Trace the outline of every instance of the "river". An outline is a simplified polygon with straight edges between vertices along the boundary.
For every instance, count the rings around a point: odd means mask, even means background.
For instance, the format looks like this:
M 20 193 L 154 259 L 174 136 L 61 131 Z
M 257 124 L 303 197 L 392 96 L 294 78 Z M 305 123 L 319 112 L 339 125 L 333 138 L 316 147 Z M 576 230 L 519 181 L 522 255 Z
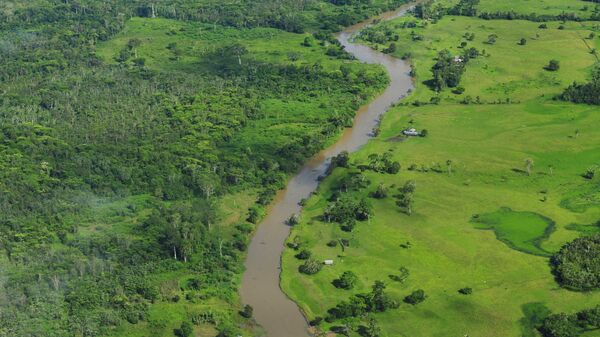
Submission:
M 300 172 L 289 181 L 286 188 L 278 193 L 273 203 L 269 206 L 267 215 L 258 228 L 249 246 L 241 288 L 241 295 L 243 303 L 251 305 L 254 309 L 254 318 L 264 329 L 268 337 L 309 337 L 307 321 L 297 305 L 284 294 L 280 288 L 281 256 L 286 238 L 290 235 L 290 227 L 284 223 L 292 214 L 299 214 L 301 209 L 299 205 L 301 200 L 308 197 L 318 187 L 318 178 L 324 174 L 328 166 L 330 158 L 343 151 L 354 152 L 367 143 L 380 117 L 391 105 L 407 95 L 413 87 L 409 63 L 374 50 L 366 46 L 353 43 L 351 38 L 357 32 L 372 22 L 374 18 L 365 21 L 349 27 L 336 35 L 346 50 L 362 62 L 383 65 L 387 70 L 391 79 L 390 84 L 383 93 L 368 104 L 360 108 L 356 115 L 352 128 L 345 129 L 342 135 L 337 142 L 314 156 L 302 168 Z M 406 5 L 393 12 L 386 13 L 376 18 L 385 20 L 404 15 L 413 5 Z

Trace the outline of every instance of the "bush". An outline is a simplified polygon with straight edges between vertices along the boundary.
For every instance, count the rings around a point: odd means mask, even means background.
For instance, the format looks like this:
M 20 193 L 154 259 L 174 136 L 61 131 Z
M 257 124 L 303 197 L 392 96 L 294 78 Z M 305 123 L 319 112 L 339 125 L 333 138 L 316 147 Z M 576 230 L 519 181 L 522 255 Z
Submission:
M 453 93 L 459 95 L 463 93 L 464 93 L 465 89 L 464 87 L 459 86 L 452 90 Z
M 464 287 L 466 288 L 462 288 L 458 290 L 459 293 L 465 295 L 469 295 L 473 293 L 472 288 L 468 287 Z
M 409 304 L 414 305 L 418 304 L 424 301 L 427 297 L 424 291 L 425 290 L 420 289 L 415 291 L 414 291 L 409 295 L 404 298 L 404 302 Z
M 193 334 L 193 325 L 189 322 L 187 321 L 183 321 L 180 327 L 174 330 L 174 335 L 178 337 L 191 337 Z
M 593 179 L 595 175 L 597 169 L 594 167 L 590 168 L 589 167 L 583 175 L 583 177 L 589 180 Z
M 310 327 L 311 326 L 318 326 L 322 323 L 323 319 L 322 317 L 318 316 L 309 322 Z
M 387 197 L 388 193 L 387 189 L 384 184 L 380 184 L 377 189 L 373 192 L 372 196 L 377 199 L 382 199 Z
M 312 255 L 311 251 L 305 249 L 299 252 L 299 253 L 295 255 L 295 257 L 301 260 L 308 260 L 311 256 Z
M 249 305 L 245 305 L 241 311 L 239 313 L 241 316 L 248 319 L 252 317 L 253 313 L 253 307 Z
M 550 60 L 548 64 L 544 69 L 545 69 L 549 71 L 556 71 L 560 69 L 560 64 L 558 60 Z
M 389 275 L 390 279 L 391 279 L 397 282 L 403 283 L 408 278 L 410 274 L 409 270 L 405 267 L 400 267 L 399 269 L 400 273 L 396 275 Z
M 358 278 L 357 277 L 352 271 L 345 271 L 339 278 L 334 280 L 332 283 L 336 288 L 339 288 L 348 290 L 353 289 Z
M 321 270 L 323 265 L 319 262 L 313 259 L 308 259 L 305 263 L 298 267 L 300 272 L 308 275 L 312 275 L 317 273 Z

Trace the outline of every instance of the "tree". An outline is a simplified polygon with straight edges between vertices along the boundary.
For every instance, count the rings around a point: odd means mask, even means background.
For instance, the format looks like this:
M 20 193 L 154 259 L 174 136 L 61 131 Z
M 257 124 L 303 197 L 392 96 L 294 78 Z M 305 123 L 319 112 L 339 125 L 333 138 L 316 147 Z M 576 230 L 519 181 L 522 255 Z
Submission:
M 400 194 L 397 199 L 396 203 L 399 207 L 403 208 L 407 215 L 411 215 L 413 210 L 412 209 L 413 202 L 414 200 L 413 196 L 416 189 L 416 182 L 413 180 L 408 180 L 400 190 Z
M 375 191 L 374 193 L 373 191 L 373 197 L 379 199 L 381 199 L 386 198 L 388 193 L 387 190 L 386 186 L 382 183 L 380 183 Z
M 558 60 L 554 60 L 554 59 L 549 61 L 548 65 L 546 65 L 544 69 L 548 70 L 549 71 L 556 71 L 560 69 L 560 63 Z
M 370 317 L 368 320 L 367 326 L 363 328 L 363 334 L 361 334 L 365 337 L 379 337 L 381 334 L 381 329 L 374 318 Z
M 235 59 L 240 67 L 242 64 L 242 56 L 248 53 L 247 48 L 243 45 L 239 43 L 234 43 L 218 48 L 214 57 L 214 61 L 221 63 L 224 65 L 228 63 L 230 64 Z
M 593 179 L 595 176 L 597 170 L 598 170 L 597 166 L 593 166 L 593 167 L 588 168 L 583 175 L 583 177 L 589 180 Z
M 488 37 L 487 41 L 484 43 L 489 44 L 495 44 L 497 40 L 498 36 L 495 34 L 490 34 Z
M 307 38 L 306 36 L 301 44 L 303 46 L 308 47 L 312 46 L 313 40 L 311 37 L 307 36 Z
M 525 38 L 521 38 L 519 42 L 519 45 L 523 46 L 527 44 L 527 40 Z
M 447 160 L 446 162 L 448 175 L 451 175 L 452 173 L 452 164 L 453 164 L 452 160 Z
M 525 161 L 525 170 L 527 174 L 527 175 L 531 175 L 531 171 L 534 164 L 534 160 L 530 158 L 526 158 Z
M 544 320 L 542 325 L 539 329 L 544 337 L 575 337 L 580 335 L 581 329 L 577 326 L 576 321 L 572 316 L 562 313 L 558 314 L 554 314 L 549 316 Z
M 332 282 L 335 287 L 348 290 L 353 289 L 358 278 L 357 277 L 352 271 L 346 271 L 337 279 L 336 279 Z
M 305 263 L 299 266 L 299 270 L 300 272 L 308 275 L 312 275 L 318 273 L 322 268 L 322 263 L 319 262 L 313 259 L 308 259 Z
M 382 51 L 387 54 L 391 54 L 395 52 L 397 49 L 396 43 L 393 42 L 389 45 L 390 46 Z
M 568 87 L 562 94 L 558 96 L 561 100 L 574 102 L 575 103 L 583 103 L 587 104 L 600 105 L 600 67 L 597 67 L 592 73 L 592 79 L 588 82 L 582 84 L 575 82 Z
M 441 50 L 438 54 L 434 65 L 431 70 L 433 74 L 433 88 L 439 91 L 447 87 L 453 88 L 459 85 L 461 77 L 465 70 L 465 61 L 457 62 L 450 52 L 447 50 Z
M 575 239 L 571 242 L 564 245 L 551 259 L 551 265 L 555 276 L 559 284 L 567 288 L 580 291 L 587 291 L 596 289 L 600 289 L 600 232 L 592 235 Z

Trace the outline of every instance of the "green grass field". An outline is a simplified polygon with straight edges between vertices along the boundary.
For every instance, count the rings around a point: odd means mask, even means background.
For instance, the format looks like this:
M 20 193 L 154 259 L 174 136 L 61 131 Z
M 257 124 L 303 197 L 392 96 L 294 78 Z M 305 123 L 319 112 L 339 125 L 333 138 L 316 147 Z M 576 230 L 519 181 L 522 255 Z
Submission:
M 479 5 L 478 8 L 487 12 L 493 12 L 502 11 L 500 12 L 513 11 L 519 13 L 526 14 L 535 13 L 539 15 L 557 15 L 563 13 L 575 13 L 580 17 L 588 17 L 594 8 L 595 4 L 589 2 L 578 0 L 518 0 L 508 1 L 482 0 Z
M 523 21 L 488 21 L 464 17 L 445 17 L 437 23 L 402 29 L 401 23 L 415 18 L 402 18 L 381 25 L 398 35 L 396 57 L 409 52 L 416 69 L 417 89 L 405 102 L 427 102 L 437 94 L 422 83 L 432 77 L 430 70 L 438 50 L 449 49 L 456 55 L 465 32 L 475 33 L 476 38 L 468 44 L 490 55 L 470 61 L 460 85 L 466 90 L 459 96 L 446 89 L 439 94 L 440 105 L 401 104 L 391 109 L 384 118 L 380 135 L 351 157 L 354 164 L 366 163 L 369 154 L 390 151 L 403 167 L 398 175 L 365 172 L 372 184 L 361 194 L 366 195 L 382 183 L 388 187 L 392 196 L 409 179 L 417 182 L 412 216 L 402 213 L 391 196 L 382 200 L 371 199 L 375 214 L 370 221 L 359 223 L 353 233 L 342 232 L 338 225 L 319 221 L 337 182 L 349 170 L 339 168 L 323 182 L 317 194 L 310 199 L 289 240 L 299 240 L 318 260 L 333 259 L 335 263 L 313 276 L 299 275 L 296 269 L 301 262 L 294 257 L 295 251 L 287 250 L 283 257 L 282 288 L 297 302 L 310 318 L 326 315 L 327 310 L 353 293 L 366 292 L 375 280 L 384 280 L 392 296 L 401 299 L 417 288 L 424 289 L 429 298 L 417 306 L 401 304 L 400 308 L 375 315 L 383 330 L 383 336 L 537 336 L 533 327 L 546 312 L 573 312 L 600 302 L 600 292 L 580 293 L 561 289 L 551 275 L 548 258 L 541 256 L 557 251 L 564 243 L 582 235 L 569 224 L 591 224 L 600 219 L 600 207 L 593 197 L 599 193 L 599 180 L 586 180 L 580 176 L 587 168 L 600 163 L 600 108 L 554 101 L 552 97 L 573 81 L 585 79 L 596 60 L 588 48 L 600 46 L 598 39 L 585 39 L 594 28 L 594 23 L 565 23 L 565 29 L 558 30 L 559 22 L 548 23 L 548 29 L 538 29 L 539 23 Z M 353 270 L 359 277 L 358 286 L 351 291 L 335 289 L 330 282 L 346 270 Z M 396 141 L 402 130 L 408 126 L 428 130 L 428 137 Z M 496 222 L 495 231 L 478 229 L 470 222 L 475 213 Z M 409 268 L 410 276 L 403 284 L 389 278 L 401 267 Z M 351 245 L 343 251 L 326 245 L 331 239 L 347 238 Z M 550 59 L 559 59 L 562 68 L 555 73 L 543 69 Z M 459 104 L 466 96 L 479 97 L 480 104 Z M 466 296 L 456 292 L 463 287 L 473 287 L 473 294 Z M 531 175 L 526 174 L 525 161 L 528 157 L 533 160 Z M 549 220 L 556 225 L 547 239 L 539 240 L 547 233 Z M 484 44 L 490 34 L 498 35 L 496 44 Z M 512 214 L 498 214 L 502 207 L 513 209 Z M 422 35 L 423 41 L 412 41 L 411 34 Z M 529 41 L 523 46 L 516 44 L 522 36 Z M 452 160 L 451 174 L 446 169 L 447 160 Z M 599 336 L 598 330 L 584 336 Z M 430 169 L 443 167 L 440 174 Z M 506 242 L 521 250 L 512 249 Z M 388 45 L 373 46 L 382 49 Z

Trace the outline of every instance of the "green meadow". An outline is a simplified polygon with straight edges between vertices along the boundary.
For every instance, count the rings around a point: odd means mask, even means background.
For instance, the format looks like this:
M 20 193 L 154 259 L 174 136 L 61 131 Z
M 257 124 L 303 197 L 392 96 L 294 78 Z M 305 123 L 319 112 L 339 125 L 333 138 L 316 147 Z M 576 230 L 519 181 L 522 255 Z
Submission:
M 588 38 L 597 23 L 547 22 L 548 29 L 540 29 L 537 22 L 493 20 L 447 16 L 435 23 L 424 23 L 410 16 L 379 24 L 373 30 L 386 36 L 397 36 L 395 56 L 408 58 L 415 68 L 416 87 L 412 95 L 389 111 L 384 117 L 379 135 L 351 157 L 352 167 L 335 169 L 306 204 L 299 224 L 295 226 L 289 240 L 298 243 L 318 260 L 333 259 L 334 263 L 313 276 L 299 274 L 295 250 L 289 249 L 283 255 L 282 289 L 301 306 L 309 319 L 328 316 L 326 311 L 353 294 L 368 292 L 375 279 L 384 281 L 391 296 L 400 300 L 416 289 L 423 289 L 428 297 L 416 306 L 401 303 L 399 308 L 373 315 L 381 327 L 383 336 L 538 336 L 535 326 L 550 312 L 573 312 L 596 305 L 600 300 L 599 292 L 581 293 L 560 288 L 551 274 L 548 256 L 584 233 L 572 224 L 594 224 L 600 217 L 600 179 L 583 179 L 583 172 L 600 163 L 600 108 L 557 101 L 552 98 L 573 81 L 585 81 L 597 60 L 590 50 L 600 46 L 599 38 Z M 358 197 L 368 197 L 381 183 L 389 189 L 388 197 L 380 199 L 369 198 L 374 214 L 368 221 L 359 222 L 353 232 L 341 231 L 339 224 L 325 223 L 321 217 L 342 178 L 369 161 L 368 155 L 388 153 L 403 166 L 396 175 L 364 171 L 369 187 L 352 193 Z M 460 84 L 464 92 L 456 94 L 449 88 L 437 93 L 427 86 L 436 53 L 447 48 L 455 56 L 471 46 L 485 51 L 484 55 L 469 61 Z M 405 214 L 395 203 L 394 195 L 409 179 L 416 182 L 412 215 Z M 359 278 L 353 290 L 336 289 L 331 283 L 345 271 L 353 271 Z M 427 137 L 402 138 L 401 131 L 409 127 L 428 131 Z M 397 275 L 400 268 L 407 268 L 411 275 L 401 283 L 389 276 Z M 552 58 L 560 61 L 560 70 L 553 72 L 543 69 Z M 330 240 L 348 239 L 348 247 L 329 247 Z M 482 1 L 480 7 L 495 9 L 503 3 Z M 382 51 L 390 42 L 379 44 L 362 41 Z M 511 1 L 512 7 L 526 6 L 529 1 Z M 457 290 L 472 287 L 472 295 L 462 295 Z M 320 328 L 326 330 L 341 322 L 325 323 Z M 472 41 L 464 38 L 466 32 L 476 34 Z M 497 36 L 495 43 L 485 43 L 492 34 Z M 599 336 L 598 331 L 590 331 L 583 336 Z M 439 98 L 439 104 L 430 104 L 432 96 Z M 521 38 L 528 40 L 524 46 L 518 44 Z M 415 22 L 409 29 L 403 22 Z M 584 2 L 572 1 L 574 7 Z
M 479 9 L 488 12 L 493 12 L 502 11 L 500 12 L 513 11 L 522 14 L 526 14 L 535 13 L 539 15 L 558 15 L 562 13 L 574 13 L 581 17 L 588 17 L 596 5 L 590 1 L 572 0 L 518 0 L 506 1 L 482 0 L 478 6 Z

